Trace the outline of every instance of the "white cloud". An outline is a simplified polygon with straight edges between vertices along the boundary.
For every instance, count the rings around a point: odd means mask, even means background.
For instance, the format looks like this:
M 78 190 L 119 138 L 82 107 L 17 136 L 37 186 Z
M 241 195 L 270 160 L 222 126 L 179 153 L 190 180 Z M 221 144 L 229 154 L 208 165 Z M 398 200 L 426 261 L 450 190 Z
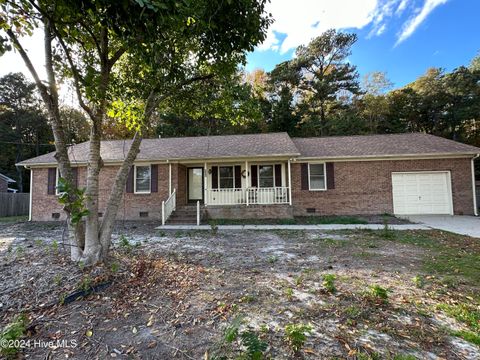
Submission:
M 407 7 L 408 3 L 409 5 L 410 0 L 402 0 L 398 6 L 395 12 L 396 15 L 400 15 L 404 12 Z
M 420 25 L 437 6 L 445 4 L 449 0 L 425 0 L 423 7 L 419 10 L 415 16 L 411 18 L 405 23 L 402 31 L 398 37 L 397 41 L 395 46 L 406 40 L 407 38 L 411 36 Z
M 261 50 L 272 50 L 284 53 L 303 44 L 307 44 L 313 38 L 318 36 L 326 30 L 331 28 L 340 29 L 360 29 L 370 26 L 368 38 L 384 34 L 387 29 L 392 27 L 390 20 L 404 16 L 413 11 L 415 2 L 422 2 L 423 6 L 412 15 L 404 26 L 397 39 L 397 44 L 410 36 L 425 19 L 435 7 L 444 3 L 449 0 L 297 0 L 293 2 L 289 0 L 273 0 L 267 6 L 267 11 L 271 13 L 275 21 L 268 30 L 267 40 L 257 48 Z
M 379 0 L 297 0 L 293 2 L 290 0 L 272 0 L 267 7 L 267 11 L 271 12 L 275 21 L 271 26 L 269 30 L 267 40 L 258 48 L 263 50 L 270 49 L 275 46 L 279 46 L 279 50 L 282 54 L 300 45 L 308 43 L 311 39 L 319 35 L 329 28 L 334 28 L 338 29 L 347 28 L 362 28 L 371 22 Z M 285 34 L 285 39 L 281 42 L 282 34 Z

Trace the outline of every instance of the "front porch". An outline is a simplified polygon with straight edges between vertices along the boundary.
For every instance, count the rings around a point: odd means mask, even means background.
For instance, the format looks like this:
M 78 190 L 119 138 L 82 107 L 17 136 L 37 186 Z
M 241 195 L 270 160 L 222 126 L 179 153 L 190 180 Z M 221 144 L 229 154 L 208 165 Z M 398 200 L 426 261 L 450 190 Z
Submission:
M 170 196 L 163 206 L 162 224 L 166 222 L 173 213 L 172 221 L 180 218 L 182 222 L 200 223 L 200 220 L 220 218 L 246 218 L 250 217 L 271 218 L 292 217 L 291 178 L 291 168 L 290 159 L 274 159 L 258 161 L 253 159 L 240 161 L 227 160 L 198 163 L 181 163 L 175 164 L 178 170 L 178 181 L 175 188 L 169 185 Z M 173 214 L 176 209 L 178 214 Z M 186 215 L 180 217 L 180 213 Z
M 261 205 L 273 205 L 282 204 L 291 205 L 291 174 L 290 161 L 280 161 L 245 161 L 241 163 L 235 162 L 220 162 L 204 163 L 202 167 L 186 164 L 187 202 L 193 202 L 200 201 L 204 206 Z

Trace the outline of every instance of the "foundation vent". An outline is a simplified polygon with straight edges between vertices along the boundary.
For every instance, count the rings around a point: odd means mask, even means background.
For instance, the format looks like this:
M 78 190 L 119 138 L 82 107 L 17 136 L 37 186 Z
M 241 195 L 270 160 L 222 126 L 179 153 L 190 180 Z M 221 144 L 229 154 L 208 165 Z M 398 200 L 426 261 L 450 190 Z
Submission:
M 316 208 L 306 208 L 306 212 L 311 214 L 312 213 L 316 213 Z
M 139 217 L 142 218 L 148 218 L 148 212 L 139 212 Z
M 52 218 L 55 219 L 59 219 L 60 217 L 60 213 L 52 213 Z

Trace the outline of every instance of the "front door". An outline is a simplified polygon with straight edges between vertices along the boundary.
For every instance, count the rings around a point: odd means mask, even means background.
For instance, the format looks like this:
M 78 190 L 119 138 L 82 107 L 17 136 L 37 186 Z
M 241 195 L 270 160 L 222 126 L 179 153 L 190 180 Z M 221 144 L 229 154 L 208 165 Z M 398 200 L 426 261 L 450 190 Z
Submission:
M 203 168 L 197 167 L 195 168 L 188 168 L 188 201 L 190 202 L 203 201 L 203 197 L 204 193 L 203 185 L 204 177 L 203 172 Z

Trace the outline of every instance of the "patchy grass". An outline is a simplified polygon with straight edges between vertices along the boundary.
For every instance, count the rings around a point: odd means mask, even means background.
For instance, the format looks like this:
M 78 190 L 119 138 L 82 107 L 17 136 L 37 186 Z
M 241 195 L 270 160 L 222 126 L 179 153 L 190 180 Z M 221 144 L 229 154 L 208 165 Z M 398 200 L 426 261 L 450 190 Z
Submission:
M 19 356 L 31 358 L 117 358 L 272 359 L 386 359 L 408 360 L 416 358 L 480 359 L 479 331 L 480 271 L 473 261 L 480 253 L 480 243 L 477 239 L 436 231 L 388 231 L 388 237 L 384 231 L 227 231 L 214 234 L 210 231 L 198 232 L 153 231 L 155 226 L 126 224 L 117 229 L 109 263 L 95 269 L 81 268 L 68 260 L 68 254 L 61 242 L 62 226 L 35 228 L 33 223 L 0 225 L 6 239 L 0 257 L 3 286 L 0 301 L 3 305 L 0 320 L 1 329 L 14 321 L 19 309 L 24 310 L 29 322 L 26 336 L 42 340 L 77 340 L 80 345 L 74 349 L 21 349 Z M 70 303 L 64 300 L 77 289 L 89 289 L 106 281 L 112 282 L 108 288 Z
M 292 219 L 218 219 L 214 221 L 218 225 L 260 225 L 264 224 L 285 225 L 311 225 L 334 224 L 369 224 L 368 220 L 364 218 L 355 216 L 306 216 L 304 217 L 296 217 Z
M 0 223 L 12 223 L 23 222 L 28 221 L 28 216 L 11 216 L 9 217 L 0 217 Z

